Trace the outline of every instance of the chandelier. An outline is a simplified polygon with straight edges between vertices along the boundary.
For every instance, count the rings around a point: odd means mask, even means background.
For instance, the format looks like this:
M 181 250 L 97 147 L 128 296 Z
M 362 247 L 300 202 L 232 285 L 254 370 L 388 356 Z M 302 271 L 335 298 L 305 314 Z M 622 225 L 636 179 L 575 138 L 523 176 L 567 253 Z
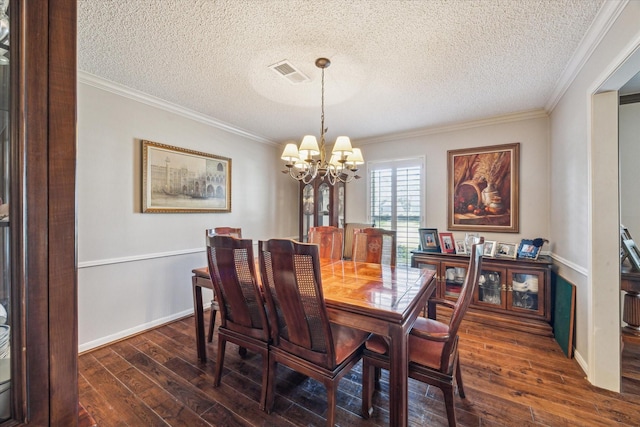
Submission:
M 287 169 L 282 172 L 287 173 L 293 178 L 306 184 L 311 183 L 314 179 L 327 180 L 331 186 L 338 182 L 346 183 L 361 177 L 356 174 L 359 165 L 363 164 L 364 160 L 360 149 L 352 147 L 348 136 L 338 136 L 331 152 L 331 157 L 327 159 L 325 148 L 325 134 L 327 130 L 324 124 L 324 70 L 332 64 L 328 58 L 318 58 L 315 62 L 316 66 L 321 69 L 321 127 L 319 146 L 315 135 L 304 135 L 299 148 L 293 142 L 286 145 L 281 157 Z

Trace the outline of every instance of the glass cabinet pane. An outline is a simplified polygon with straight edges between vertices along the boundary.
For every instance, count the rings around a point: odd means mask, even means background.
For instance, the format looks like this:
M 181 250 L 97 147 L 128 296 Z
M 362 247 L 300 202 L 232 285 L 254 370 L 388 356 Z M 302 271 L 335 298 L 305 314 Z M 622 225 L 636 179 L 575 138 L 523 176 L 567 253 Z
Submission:
M 482 270 L 478 283 L 478 302 L 499 306 L 503 305 L 502 296 L 503 273 L 501 271 L 489 270 Z
M 302 235 L 303 242 L 308 242 L 308 232 L 310 228 L 314 226 L 314 189 L 312 184 L 306 184 L 303 190 L 303 197 L 302 204 L 303 210 L 302 214 L 303 228 L 303 237 Z
M 8 209 L 10 200 L 9 187 L 10 138 L 9 119 L 10 84 L 9 55 L 9 20 L 7 10 L 9 0 L 0 1 L 0 140 L 0 276 L 0 422 L 11 418 L 10 402 L 11 382 L 10 333 L 11 329 L 10 310 L 10 291 L 11 287 L 9 215 Z
M 432 270 L 437 272 L 438 267 L 438 263 L 429 263 L 421 260 L 417 260 L 413 266 L 411 267 L 423 269 Z
M 318 226 L 329 226 L 330 224 L 329 208 L 330 200 L 330 189 L 328 183 L 321 183 L 318 188 L 318 202 L 317 206 L 318 212 Z
M 538 311 L 538 302 L 539 278 L 537 274 L 513 273 L 511 275 L 511 289 L 512 293 L 511 300 L 511 307 L 521 309 L 536 311 Z
M 336 184 L 336 189 L 333 191 L 337 191 L 337 197 L 338 207 L 337 218 L 337 222 L 336 226 L 339 228 L 344 228 L 345 222 L 345 183 Z
M 445 286 L 444 293 L 445 297 L 457 299 L 459 297 L 467 272 L 467 267 L 447 265 L 446 264 L 444 274 L 444 280 Z

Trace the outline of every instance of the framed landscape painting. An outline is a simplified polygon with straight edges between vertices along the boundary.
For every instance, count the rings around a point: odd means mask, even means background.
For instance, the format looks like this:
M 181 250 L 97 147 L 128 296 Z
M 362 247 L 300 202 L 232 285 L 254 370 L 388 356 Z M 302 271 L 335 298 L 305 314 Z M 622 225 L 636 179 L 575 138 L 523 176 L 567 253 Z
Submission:
M 448 230 L 454 230 L 505 232 L 519 232 L 518 206 L 519 198 L 519 143 L 508 144 L 448 151 L 448 196 L 447 204 Z
M 231 211 L 231 159 L 215 155 L 143 140 L 142 145 L 143 198 L 142 211 L 159 213 L 204 212 L 215 213 Z

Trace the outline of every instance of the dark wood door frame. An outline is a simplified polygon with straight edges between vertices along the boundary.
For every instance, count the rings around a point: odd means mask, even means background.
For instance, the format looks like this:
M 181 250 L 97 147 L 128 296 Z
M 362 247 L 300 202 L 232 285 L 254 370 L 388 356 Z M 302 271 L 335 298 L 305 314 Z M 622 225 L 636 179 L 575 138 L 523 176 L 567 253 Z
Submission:
M 77 302 L 75 168 L 76 148 L 76 2 L 67 0 L 11 0 L 10 10 L 12 26 L 11 45 L 11 142 L 12 146 L 11 185 L 12 306 L 21 331 L 15 331 L 13 354 L 13 418 L 21 424 L 37 426 L 43 425 L 76 426 L 78 421 L 77 356 L 78 343 Z

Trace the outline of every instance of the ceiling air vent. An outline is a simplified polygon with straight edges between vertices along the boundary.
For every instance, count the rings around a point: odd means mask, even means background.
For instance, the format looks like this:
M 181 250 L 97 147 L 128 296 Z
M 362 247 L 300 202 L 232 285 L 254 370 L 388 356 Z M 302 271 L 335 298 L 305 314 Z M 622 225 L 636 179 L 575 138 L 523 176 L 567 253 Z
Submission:
M 269 66 L 275 72 L 279 75 L 287 79 L 291 84 L 297 84 L 305 82 L 310 80 L 308 77 L 296 68 L 289 62 L 286 60 L 277 63 Z

